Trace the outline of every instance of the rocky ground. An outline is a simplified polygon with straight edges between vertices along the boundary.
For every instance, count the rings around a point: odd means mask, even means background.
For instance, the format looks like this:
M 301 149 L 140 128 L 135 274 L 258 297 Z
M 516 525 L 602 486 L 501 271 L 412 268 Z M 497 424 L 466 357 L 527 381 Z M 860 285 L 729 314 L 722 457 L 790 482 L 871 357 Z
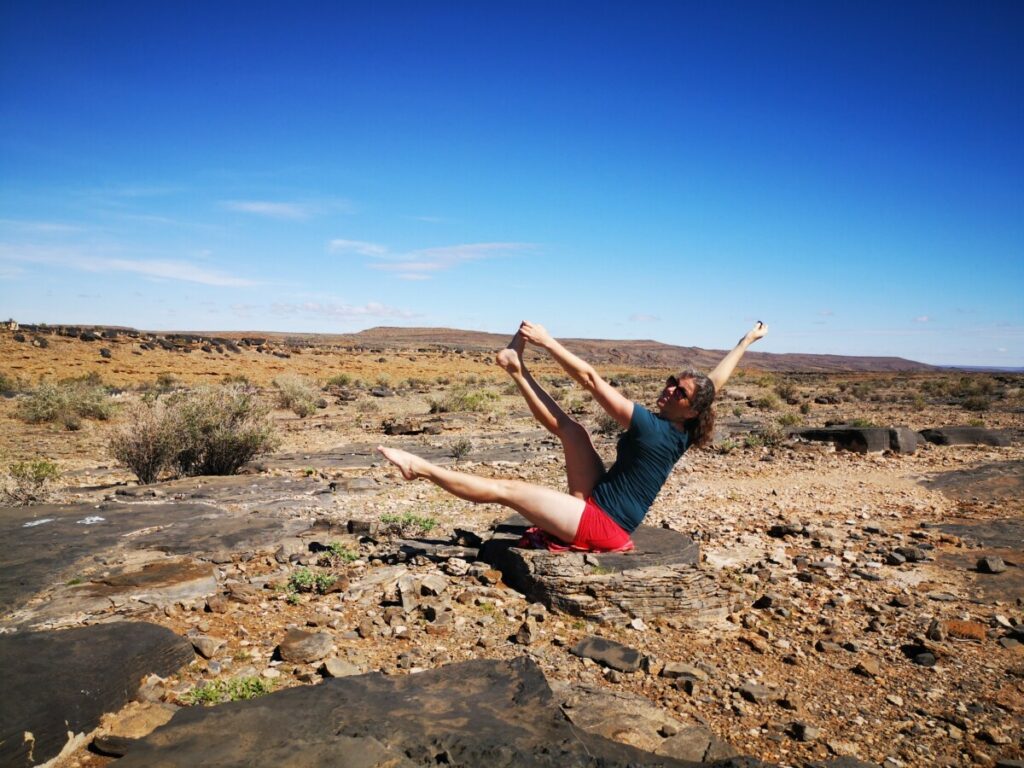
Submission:
M 17 397 L 0 402 L 0 450 L 9 460 L 45 455 L 63 469 L 54 507 L 5 508 L 0 515 L 12 562 L 33 575 L 48 554 L 50 577 L 21 587 L 8 569 L 2 625 L 6 632 L 91 625 L 125 617 L 159 624 L 192 641 L 195 658 L 179 672 L 146 681 L 136 701 L 105 721 L 107 736 L 140 736 L 168 719 L 175 709 L 243 695 L 238 681 L 257 691 L 312 685 L 324 678 L 375 671 L 401 677 L 472 659 L 512 660 L 525 654 L 537 663 L 569 717 L 583 718 L 579 697 L 604 695 L 608 713 L 634 706 L 645 715 L 590 725 L 612 738 L 653 752 L 691 726 L 702 726 L 739 753 L 781 765 L 803 765 L 846 755 L 880 765 L 1012 765 L 1024 747 L 1024 415 L 1019 378 L 995 379 L 986 410 L 967 410 L 951 390 L 927 382 L 960 379 L 954 374 L 762 375 L 753 370 L 735 378 L 718 407 L 721 432 L 716 449 L 688 454 L 669 480 L 646 522 L 692 535 L 701 544 L 702 564 L 728 595 L 728 610 L 698 629 L 673 614 L 605 625 L 529 603 L 488 563 L 475 561 L 477 543 L 507 511 L 460 502 L 423 483 L 406 483 L 371 452 L 377 442 L 404 445 L 473 472 L 563 486 L 558 444 L 537 430 L 523 406 L 481 356 L 445 352 L 333 352 L 322 368 L 308 349 L 296 360 L 243 351 L 245 375 L 265 385 L 272 377 L 262 363 L 320 377 L 356 370 L 366 383 L 326 392 L 327 407 L 306 418 L 275 411 L 284 444 L 237 479 L 184 478 L 141 488 L 104 453 L 107 435 L 119 422 L 88 422 L 75 433 L 16 419 Z M 174 371 L 180 386 L 217 379 L 226 356 L 117 348 L 110 368 L 75 354 L 87 343 L 62 339 L 47 349 L 20 347 L 22 379 L 47 369 L 54 377 L 99 369 L 108 383 L 137 386 L 147 378 Z M 927 427 L 978 422 L 1010 438 L 1006 446 L 922 444 L 913 454 L 857 453 L 773 433 L 783 427 L 848 422 Z M 494 393 L 479 410 L 430 414 L 430 404 L 461 388 Z M 642 402 L 654 397 L 660 371 L 614 370 L 621 386 Z M 602 421 L 582 395 L 552 377 L 553 393 L 597 432 Z M 635 649 L 609 658 L 580 652 L 579 644 L 593 635 Z M 117 762 L 82 746 L 62 759 L 62 765 L 95 766 Z M 82 530 L 96 517 L 92 549 L 45 531 Z M 597 434 L 598 450 L 611 459 L 614 434 Z M 434 522 L 424 534 L 410 515 Z

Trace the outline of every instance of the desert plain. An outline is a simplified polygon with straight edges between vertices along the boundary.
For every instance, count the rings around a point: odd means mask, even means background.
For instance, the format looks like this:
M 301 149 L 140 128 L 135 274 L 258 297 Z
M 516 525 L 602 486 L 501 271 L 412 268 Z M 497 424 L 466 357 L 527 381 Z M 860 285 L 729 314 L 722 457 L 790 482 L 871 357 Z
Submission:
M 474 553 L 509 510 L 463 502 L 423 482 L 406 482 L 372 451 L 377 444 L 399 445 L 469 472 L 565 488 L 559 442 L 541 430 L 493 358 L 501 337 L 440 329 L 379 329 L 337 338 L 254 333 L 174 335 L 34 328 L 0 331 L 0 370 L 8 392 L 0 401 L 0 457 L 4 468 L 45 459 L 59 472 L 27 505 L 9 497 L 0 513 L 10 560 L 0 568 L 1 640 L 130 620 L 165 627 L 195 648 L 177 668 L 146 679 L 85 733 L 70 727 L 57 766 L 147 764 L 138 754 L 186 709 L 240 707 L 227 701 L 320 685 L 332 678 L 377 673 L 388 678 L 423 676 L 464 661 L 530 659 L 552 688 L 555 708 L 577 728 L 669 759 L 712 762 L 736 754 L 775 765 L 1011 766 L 1024 759 L 1024 380 L 1022 374 L 955 371 L 884 359 L 749 355 L 718 400 L 716 444 L 683 456 L 644 524 L 690 536 L 699 546 L 699 569 L 721 587 L 721 602 L 704 616 L 654 613 L 605 622 L 530 600 Z M 163 475 L 147 486 L 110 455 L 111 436 L 131 427 L 132 405 L 224 383 L 247 388 L 266 403 L 277 438 L 275 449 L 245 464 L 235 479 Z M 580 342 L 572 346 L 632 398 L 651 407 L 666 375 L 688 364 L 709 369 L 716 353 L 640 342 Z M 918 439 L 913 450 L 858 450 L 801 436 L 800 430 L 832 425 L 854 429 L 974 427 L 991 443 L 943 444 Z M 108 419 L 27 423 L 23 405 L 39 382 L 73 379 L 103 386 L 112 407 Z M 617 431 L 559 369 L 533 349 L 525 362 L 565 409 L 588 427 L 606 463 L 614 458 Z M 573 652 L 590 636 L 613 641 L 637 652 L 635 666 Z M 302 417 L 285 405 L 280 377 L 299 378 L 315 390 L 315 409 Z M 410 750 L 367 765 L 425 764 Z M 40 764 L 27 750 L 6 753 L 12 765 Z M 680 735 L 700 732 L 704 746 L 683 745 Z M 156 764 L 175 764 L 172 739 Z M 602 566 L 580 560 L 594 579 L 606 575 Z M 129 522 L 102 539 L 119 514 Z M 65 533 L 42 536 L 66 520 Z M 75 685 L 67 677 L 38 685 Z

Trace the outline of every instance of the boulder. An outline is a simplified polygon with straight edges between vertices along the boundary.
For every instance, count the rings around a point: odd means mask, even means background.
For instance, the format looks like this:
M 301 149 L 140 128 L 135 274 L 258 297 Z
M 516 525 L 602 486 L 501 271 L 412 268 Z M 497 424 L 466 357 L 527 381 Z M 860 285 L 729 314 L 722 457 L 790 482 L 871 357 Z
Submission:
M 168 676 L 193 659 L 192 644 L 166 628 L 143 622 L 114 622 L 59 631 L 19 633 L 0 637 L 0 667 L 3 671 L 4 691 L 0 699 L 0 766 L 34 766 L 54 758 L 65 748 L 72 749 L 100 724 L 101 715 L 119 710 L 135 696 L 145 675 Z
M 1004 432 L 981 427 L 961 426 L 947 426 L 922 430 L 920 434 L 928 442 L 940 445 L 984 445 L 1000 447 L 1006 447 L 1011 444 L 1009 436 Z
M 441 764 L 464 767 L 525 765 L 543 767 L 651 766 L 676 767 L 697 765 L 620 743 L 573 726 L 561 712 L 538 665 L 526 656 L 509 661 L 476 660 L 430 670 L 414 675 L 388 676 L 378 673 L 324 680 L 320 685 L 288 688 L 257 699 L 210 707 L 195 707 L 178 710 L 171 722 L 136 743 L 118 763 L 119 768 L 172 765 L 244 765 L 256 768 L 285 765 L 329 765 L 349 768 L 427 766 Z M 759 761 L 740 758 L 731 765 L 763 766 Z
M 479 558 L 499 569 L 506 584 L 524 593 L 530 602 L 540 602 L 549 608 L 603 622 L 626 623 L 633 618 L 675 617 L 696 626 L 719 620 L 728 613 L 729 595 L 725 587 L 718 583 L 711 572 L 700 567 L 700 546 L 688 536 L 668 529 L 642 526 L 632 534 L 636 549 L 627 553 L 586 553 L 523 549 L 515 546 L 528 524 L 523 518 L 515 516 L 498 525 L 480 550 Z
M 833 443 L 837 449 L 865 453 L 889 451 L 902 454 L 911 454 L 915 452 L 919 441 L 916 432 L 904 426 L 887 428 L 877 427 L 832 426 L 823 428 L 809 428 L 797 430 L 793 433 L 807 440 Z

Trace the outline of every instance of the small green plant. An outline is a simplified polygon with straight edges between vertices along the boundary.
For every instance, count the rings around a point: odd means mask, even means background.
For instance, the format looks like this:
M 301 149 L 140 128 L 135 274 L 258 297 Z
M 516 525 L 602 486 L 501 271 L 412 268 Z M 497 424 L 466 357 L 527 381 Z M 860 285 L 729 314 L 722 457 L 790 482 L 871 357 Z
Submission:
M 968 425 L 974 427 L 980 427 L 985 428 L 986 424 L 984 420 L 979 418 L 969 420 Z
M 338 578 L 332 574 L 313 570 L 307 568 L 300 568 L 290 575 L 287 590 L 292 594 L 300 592 L 314 592 L 318 594 L 324 594 L 334 583 Z
M 778 409 L 780 406 L 780 402 L 777 396 L 773 393 L 769 393 L 752 401 L 751 405 L 756 408 L 763 410 L 773 411 Z
M 352 383 L 352 378 L 349 374 L 341 373 L 328 378 L 326 384 L 328 386 L 343 387 L 349 387 Z
M 732 410 L 733 417 L 740 418 L 743 413 L 743 408 L 739 405 L 735 405 Z
M 318 561 L 318 565 L 325 566 L 330 566 L 345 563 L 351 563 L 359 558 L 359 553 L 341 542 L 336 541 L 330 543 L 322 553 Z
M 737 442 L 732 439 L 726 439 L 715 444 L 714 445 L 714 450 L 721 455 L 730 455 L 738 446 Z
M 797 390 L 795 384 L 784 380 L 775 387 L 776 394 L 785 401 L 793 400 L 797 394 Z
M 380 521 L 392 535 L 407 536 L 412 534 L 425 535 L 438 525 L 438 521 L 432 517 L 418 515 L 414 513 L 404 513 L 402 514 L 386 514 L 381 516 Z
M 52 485 L 61 475 L 56 463 L 44 458 L 35 458 L 11 463 L 7 471 L 8 481 L 3 488 L 3 495 L 7 501 L 17 504 L 28 504 L 47 500 L 52 494 Z
M 788 427 L 800 425 L 803 421 L 802 417 L 799 414 L 788 412 L 778 416 L 778 424 L 782 427 Z
M 178 380 L 173 374 L 164 372 L 158 375 L 155 384 L 156 388 L 159 392 L 166 393 L 174 390 L 178 385 Z
M 225 385 L 236 385 L 246 387 L 250 386 L 250 382 L 247 376 L 243 374 L 226 374 L 221 381 Z
M 80 577 L 74 577 L 66 582 L 66 586 L 75 586 L 79 585 L 83 583 L 83 579 Z
M 858 417 L 848 421 L 847 425 L 851 427 L 860 428 L 873 428 L 877 426 L 872 420 L 866 418 Z
M 186 694 L 185 701 L 191 705 L 201 704 L 206 706 L 233 701 L 254 699 L 272 692 L 273 688 L 273 682 L 257 676 L 246 676 L 223 680 L 217 680 L 201 683 Z
M 812 408 L 811 404 L 808 402 L 802 402 L 799 407 L 799 412 L 803 415 L 807 415 L 811 412 Z
M 451 445 L 449 451 L 452 458 L 457 462 L 469 455 L 473 447 L 472 441 L 467 438 L 460 438 Z
M 926 402 L 925 398 L 920 394 L 916 394 L 911 397 L 910 402 L 910 406 L 912 410 L 917 411 L 921 411 L 925 408 Z
M 277 403 L 279 407 L 290 409 L 294 413 L 302 419 L 316 412 L 320 402 L 319 388 L 315 383 L 304 377 L 293 374 L 285 374 L 274 379 L 274 385 L 277 389 Z

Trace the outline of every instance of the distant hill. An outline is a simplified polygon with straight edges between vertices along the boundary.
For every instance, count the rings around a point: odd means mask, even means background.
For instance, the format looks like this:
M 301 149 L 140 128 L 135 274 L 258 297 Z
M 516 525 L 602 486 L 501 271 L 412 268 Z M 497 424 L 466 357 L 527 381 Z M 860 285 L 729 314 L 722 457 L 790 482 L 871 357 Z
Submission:
M 597 364 L 616 364 L 673 369 L 688 367 L 707 370 L 716 364 L 727 351 L 669 345 L 651 340 L 563 339 L 558 339 L 568 348 L 588 361 Z M 792 353 L 782 354 L 748 351 L 743 358 L 743 367 L 767 371 L 846 372 L 934 371 L 938 367 L 897 357 L 872 357 Z M 388 347 L 428 347 L 435 346 L 458 347 L 468 350 L 496 350 L 508 342 L 508 335 L 444 328 L 409 328 L 380 326 L 342 337 L 361 345 Z

